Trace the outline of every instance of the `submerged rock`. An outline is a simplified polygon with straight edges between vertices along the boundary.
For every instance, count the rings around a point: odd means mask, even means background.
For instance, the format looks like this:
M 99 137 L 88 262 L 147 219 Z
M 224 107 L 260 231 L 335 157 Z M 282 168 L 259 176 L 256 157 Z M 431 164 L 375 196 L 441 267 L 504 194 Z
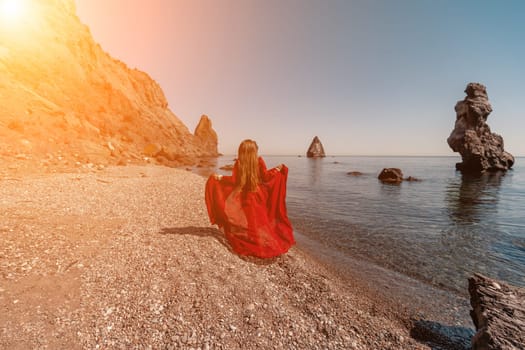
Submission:
M 362 172 L 356 171 L 349 171 L 351 172 L 347 172 L 347 175 L 352 176 L 356 176 L 354 177 L 361 176 L 364 174 Z
M 232 171 L 234 168 L 234 164 L 229 164 L 225 165 L 219 168 L 222 170 L 228 171 Z
M 411 176 L 409 176 L 405 178 L 404 181 L 414 182 L 418 182 L 422 181 L 421 179 Z
M 323 146 L 321 142 L 317 136 L 315 136 L 310 145 L 307 152 L 307 157 L 311 158 L 324 157 L 326 156 L 325 153 Z
M 400 168 L 384 168 L 378 176 L 378 179 L 383 182 L 388 183 L 401 183 L 403 180 L 403 174 Z
M 504 150 L 504 144 L 503 139 L 499 134 L 492 133 L 486 122 L 488 115 L 492 112 L 492 108 L 488 100 L 488 96 L 484 85 L 477 83 L 469 83 L 466 88 L 465 92 L 467 95 L 464 100 L 458 101 L 455 107 L 456 115 L 456 120 L 454 129 L 448 138 L 447 142 L 453 151 L 461 153 L 462 159 L 462 163 L 457 163 L 456 168 L 462 172 L 473 173 L 480 173 L 486 171 L 508 170 L 514 165 L 514 157 L 509 153 Z

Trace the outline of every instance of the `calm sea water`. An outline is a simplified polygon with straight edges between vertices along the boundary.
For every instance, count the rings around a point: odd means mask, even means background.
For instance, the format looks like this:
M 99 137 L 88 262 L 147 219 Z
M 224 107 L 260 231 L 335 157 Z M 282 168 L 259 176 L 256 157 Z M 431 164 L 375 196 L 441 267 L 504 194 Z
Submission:
M 322 159 L 310 159 L 303 157 L 289 157 L 265 156 L 268 168 L 283 163 L 289 167 L 287 206 L 294 229 L 326 246 L 443 288 L 465 294 L 468 277 L 475 271 L 520 286 L 525 286 L 525 158 L 517 158 L 515 168 L 505 174 L 488 174 L 476 177 L 462 176 L 454 167 L 459 157 L 329 157 Z M 382 184 L 376 178 L 383 167 L 400 167 L 405 175 L 417 177 L 422 182 L 404 182 L 399 185 Z M 232 163 L 232 156 L 218 158 L 218 166 Z M 362 176 L 346 175 L 351 171 L 360 171 Z

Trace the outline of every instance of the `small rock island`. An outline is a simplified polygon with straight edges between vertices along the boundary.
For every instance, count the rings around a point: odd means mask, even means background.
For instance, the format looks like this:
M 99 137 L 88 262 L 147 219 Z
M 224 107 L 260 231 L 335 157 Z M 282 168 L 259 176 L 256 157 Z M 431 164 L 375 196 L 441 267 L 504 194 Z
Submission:
M 315 158 L 326 157 L 325 152 L 323 146 L 321 142 L 317 136 L 315 136 L 312 141 L 308 149 L 307 154 L 306 154 L 308 158 Z
M 488 115 L 492 112 L 492 108 L 489 102 L 485 86 L 479 83 L 469 83 L 465 89 L 466 97 L 462 100 L 457 102 L 455 107 L 456 115 L 456 120 L 454 129 L 448 138 L 447 142 L 454 152 L 459 152 L 462 157 L 462 162 L 456 164 L 456 169 L 466 173 L 481 173 L 487 171 L 505 171 L 511 168 L 514 163 L 514 157 L 509 153 L 504 150 L 504 144 L 502 136 L 492 132 L 486 122 Z

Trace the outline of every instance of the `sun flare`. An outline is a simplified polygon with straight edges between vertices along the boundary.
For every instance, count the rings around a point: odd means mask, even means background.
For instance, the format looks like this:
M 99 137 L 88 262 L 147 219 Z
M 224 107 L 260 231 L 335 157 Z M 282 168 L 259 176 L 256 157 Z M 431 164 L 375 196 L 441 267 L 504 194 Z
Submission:
M 0 16 L 2 17 L 2 21 L 8 22 L 12 22 L 16 21 L 22 17 L 24 10 L 24 0 L 0 0 Z

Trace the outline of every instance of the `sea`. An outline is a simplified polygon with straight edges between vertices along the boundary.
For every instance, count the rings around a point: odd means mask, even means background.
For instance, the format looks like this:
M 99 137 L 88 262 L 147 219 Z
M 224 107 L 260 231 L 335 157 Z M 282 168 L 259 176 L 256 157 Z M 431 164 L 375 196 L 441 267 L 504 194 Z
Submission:
M 513 168 L 505 173 L 489 173 L 478 176 L 464 175 L 455 170 L 455 163 L 462 160 L 458 157 L 331 156 L 314 159 L 298 156 L 263 156 L 269 168 L 282 164 L 288 166 L 287 201 L 288 214 L 295 231 L 318 243 L 323 252 L 332 251 L 358 259 L 462 295 L 468 295 L 467 279 L 475 272 L 519 286 L 525 286 L 525 158 L 518 157 Z M 405 177 L 412 176 L 419 180 L 394 185 L 381 183 L 377 178 L 381 170 L 390 167 L 400 168 Z M 218 158 L 213 170 L 222 174 L 230 174 L 219 167 L 234 163 L 234 156 L 223 156 Z

